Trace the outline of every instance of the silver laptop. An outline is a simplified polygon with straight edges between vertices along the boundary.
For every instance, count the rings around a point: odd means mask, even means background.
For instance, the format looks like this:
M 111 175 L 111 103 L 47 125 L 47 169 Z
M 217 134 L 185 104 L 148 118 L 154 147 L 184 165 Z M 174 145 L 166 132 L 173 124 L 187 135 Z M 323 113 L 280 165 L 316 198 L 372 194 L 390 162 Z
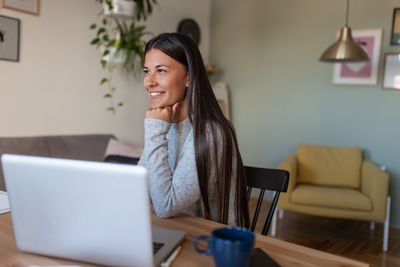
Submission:
M 85 161 L 5 154 L 1 158 L 10 205 L 12 219 L 17 247 L 23 251 L 111 266 L 156 266 L 165 260 L 184 239 L 185 232 L 156 228 L 152 228 L 147 172 L 145 168 L 138 166 Z M 159 247 L 157 252 L 153 254 L 154 243 Z

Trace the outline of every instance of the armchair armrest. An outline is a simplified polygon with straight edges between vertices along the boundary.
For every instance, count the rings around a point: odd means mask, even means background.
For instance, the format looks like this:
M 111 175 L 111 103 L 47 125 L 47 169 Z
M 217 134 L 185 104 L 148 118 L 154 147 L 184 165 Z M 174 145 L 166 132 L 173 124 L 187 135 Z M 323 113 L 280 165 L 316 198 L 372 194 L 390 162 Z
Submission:
M 290 174 L 289 183 L 287 193 L 287 195 L 290 195 L 296 184 L 297 172 L 297 164 L 296 155 L 292 154 L 289 154 L 280 164 L 278 168 L 280 169 L 287 170 Z
M 376 165 L 370 161 L 365 161 L 362 163 L 361 184 L 361 191 L 368 196 L 369 196 L 373 204 L 374 213 L 379 214 L 379 216 L 382 220 L 385 218 L 386 206 L 386 202 L 388 194 L 389 182 L 389 174 L 383 171 Z

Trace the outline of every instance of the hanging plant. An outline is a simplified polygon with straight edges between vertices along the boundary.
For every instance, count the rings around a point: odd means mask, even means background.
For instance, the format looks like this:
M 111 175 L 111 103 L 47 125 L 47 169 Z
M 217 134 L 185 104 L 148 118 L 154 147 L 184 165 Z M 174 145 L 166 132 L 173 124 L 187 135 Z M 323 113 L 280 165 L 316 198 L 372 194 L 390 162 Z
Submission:
M 108 76 L 101 79 L 100 84 L 107 86 L 107 91 L 103 97 L 110 100 L 110 105 L 107 109 L 115 114 L 117 107 L 123 106 L 122 102 L 114 104 L 114 96 L 116 88 L 112 83 L 112 73 L 120 66 L 122 71 L 127 74 L 132 73 L 136 76 L 142 69 L 144 62 L 144 48 L 146 43 L 143 37 L 150 34 L 144 25 L 138 25 L 141 20 L 145 21 L 152 12 L 152 5 L 157 4 L 157 0 L 97 0 L 95 1 L 103 5 L 103 11 L 98 15 L 102 16 L 101 24 L 94 23 L 90 25 L 90 29 L 96 32 L 95 38 L 89 43 L 102 50 L 102 54 L 100 62 L 102 68 L 108 70 Z M 115 7 L 120 4 L 130 3 L 135 2 L 134 12 L 134 16 L 127 19 L 127 10 L 120 7 L 119 9 L 124 11 L 123 15 L 119 15 L 118 11 Z

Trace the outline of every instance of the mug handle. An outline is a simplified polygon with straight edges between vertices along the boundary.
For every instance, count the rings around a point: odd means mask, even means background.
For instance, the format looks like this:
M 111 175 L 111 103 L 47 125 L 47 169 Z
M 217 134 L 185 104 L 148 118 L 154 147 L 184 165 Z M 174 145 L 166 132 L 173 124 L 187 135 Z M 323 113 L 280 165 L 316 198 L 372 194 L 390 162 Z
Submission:
M 199 236 L 194 239 L 194 247 L 197 252 L 201 254 L 205 254 L 209 255 L 211 254 L 211 250 L 208 245 L 207 249 L 208 250 L 203 250 L 198 248 L 197 245 L 197 243 L 201 240 L 206 240 L 208 244 L 210 236 Z

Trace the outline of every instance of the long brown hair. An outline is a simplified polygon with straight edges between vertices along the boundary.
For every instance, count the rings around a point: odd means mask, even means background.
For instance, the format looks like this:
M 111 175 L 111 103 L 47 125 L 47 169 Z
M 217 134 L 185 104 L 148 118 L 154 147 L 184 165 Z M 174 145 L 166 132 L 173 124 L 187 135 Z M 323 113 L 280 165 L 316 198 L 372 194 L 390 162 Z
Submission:
M 187 106 L 189 118 L 193 126 L 194 136 L 194 144 L 196 164 L 198 179 L 204 210 L 204 214 L 207 219 L 211 219 L 208 191 L 209 185 L 208 181 L 211 171 L 210 164 L 216 164 L 216 172 L 218 179 L 218 190 L 219 208 L 218 221 L 227 225 L 228 221 L 230 194 L 232 176 L 236 176 L 236 197 L 234 201 L 235 204 L 236 224 L 243 227 L 249 227 L 249 214 L 247 202 L 246 182 L 246 178 L 244 169 L 237 142 L 236 134 L 234 128 L 230 122 L 224 115 L 219 106 L 206 73 L 203 60 L 198 47 L 191 38 L 179 33 L 163 33 L 151 39 L 147 44 L 145 50 L 145 54 L 152 49 L 158 49 L 169 56 L 173 58 L 185 66 L 189 74 L 189 85 L 186 92 L 188 104 Z M 210 161 L 212 154 L 217 155 L 217 149 L 219 144 L 215 143 L 219 132 L 222 136 L 222 153 L 221 158 L 215 159 L 214 163 Z M 212 130 L 212 138 L 206 133 Z M 237 160 L 234 163 L 234 154 Z

